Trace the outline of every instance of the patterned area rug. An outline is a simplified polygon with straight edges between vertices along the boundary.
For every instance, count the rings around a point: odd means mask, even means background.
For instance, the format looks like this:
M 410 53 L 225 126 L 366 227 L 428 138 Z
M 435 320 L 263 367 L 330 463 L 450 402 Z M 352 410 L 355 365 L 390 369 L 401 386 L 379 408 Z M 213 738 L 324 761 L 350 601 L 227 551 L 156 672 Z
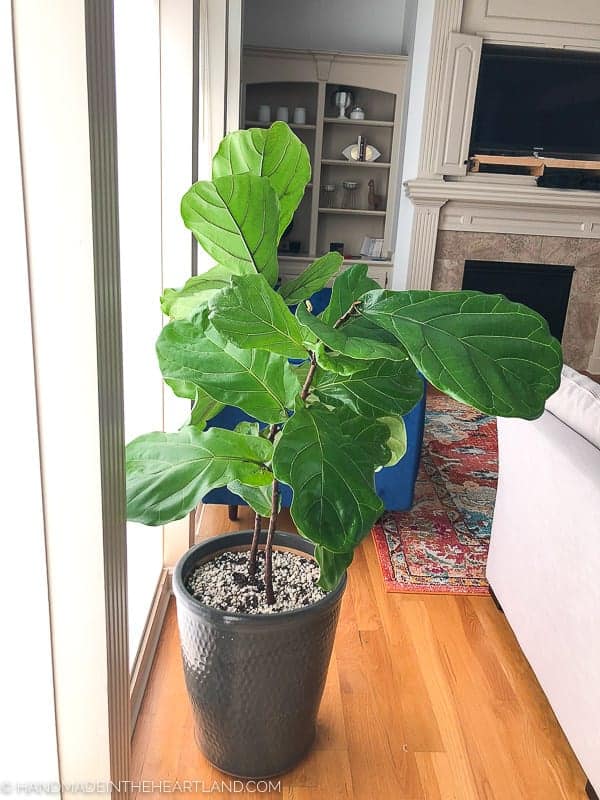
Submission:
M 398 592 L 470 594 L 489 594 L 485 571 L 497 482 L 497 439 L 495 419 L 438 393 L 431 393 L 428 398 L 421 463 L 415 489 L 414 505 L 409 512 L 388 512 L 372 530 L 387 591 Z

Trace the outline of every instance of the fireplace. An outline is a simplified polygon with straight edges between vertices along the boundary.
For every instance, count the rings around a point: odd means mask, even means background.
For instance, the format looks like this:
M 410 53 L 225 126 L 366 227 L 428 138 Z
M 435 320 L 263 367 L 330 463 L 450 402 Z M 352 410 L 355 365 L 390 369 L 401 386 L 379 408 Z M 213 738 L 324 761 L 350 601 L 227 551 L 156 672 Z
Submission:
M 539 264 L 533 263 L 465 260 L 462 288 L 480 291 L 493 294 L 498 293 L 503 294 L 510 300 L 522 303 L 532 308 L 542 315 L 548 323 L 551 332 L 560 342 L 562 340 L 574 268 L 570 266 Z

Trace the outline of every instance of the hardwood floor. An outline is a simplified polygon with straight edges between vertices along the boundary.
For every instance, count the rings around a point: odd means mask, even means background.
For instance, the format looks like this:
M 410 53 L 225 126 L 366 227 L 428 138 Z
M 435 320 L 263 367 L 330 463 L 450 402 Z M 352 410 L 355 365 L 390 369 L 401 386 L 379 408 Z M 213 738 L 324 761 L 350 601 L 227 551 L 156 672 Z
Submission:
M 372 540 L 369 536 L 358 550 L 351 568 L 313 750 L 295 770 L 281 777 L 281 791 L 257 796 L 300 800 L 576 800 L 585 798 L 585 777 L 503 615 L 488 597 L 401 594 L 385 592 Z M 203 781 L 204 792 L 215 782 L 230 779 L 209 765 L 196 748 L 179 653 L 174 605 L 172 600 L 133 740 L 132 781 Z M 250 512 L 242 506 L 238 522 L 229 521 L 226 506 L 207 506 L 200 525 L 202 539 L 224 531 L 251 528 Z M 278 528 L 294 530 L 288 515 L 283 513 Z M 232 797 L 227 791 L 210 797 Z

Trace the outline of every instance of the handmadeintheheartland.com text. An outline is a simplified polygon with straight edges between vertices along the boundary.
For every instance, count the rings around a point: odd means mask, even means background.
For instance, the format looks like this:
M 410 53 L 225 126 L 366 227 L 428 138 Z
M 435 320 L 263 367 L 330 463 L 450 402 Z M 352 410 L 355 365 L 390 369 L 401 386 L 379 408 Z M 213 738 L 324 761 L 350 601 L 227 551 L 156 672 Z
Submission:
M 117 793 L 125 795 L 134 793 L 161 794 L 185 793 L 196 794 L 228 793 L 232 794 L 253 793 L 260 794 L 278 792 L 282 791 L 281 780 L 243 780 L 239 779 L 207 781 L 192 779 L 180 780 L 144 780 L 136 781 L 130 780 L 115 782 L 80 782 L 76 783 L 42 782 L 0 782 L 0 795 L 34 795 L 105 794 Z

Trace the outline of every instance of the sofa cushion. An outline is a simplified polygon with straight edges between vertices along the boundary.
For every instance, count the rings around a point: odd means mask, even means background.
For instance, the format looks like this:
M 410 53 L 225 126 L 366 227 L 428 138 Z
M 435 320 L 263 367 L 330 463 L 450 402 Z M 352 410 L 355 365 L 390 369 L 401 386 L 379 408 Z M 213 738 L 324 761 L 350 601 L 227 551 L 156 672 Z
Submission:
M 600 448 L 600 385 L 569 367 L 565 365 L 562 369 L 561 383 L 559 388 L 546 402 L 546 409 L 556 417 L 597 447 Z

